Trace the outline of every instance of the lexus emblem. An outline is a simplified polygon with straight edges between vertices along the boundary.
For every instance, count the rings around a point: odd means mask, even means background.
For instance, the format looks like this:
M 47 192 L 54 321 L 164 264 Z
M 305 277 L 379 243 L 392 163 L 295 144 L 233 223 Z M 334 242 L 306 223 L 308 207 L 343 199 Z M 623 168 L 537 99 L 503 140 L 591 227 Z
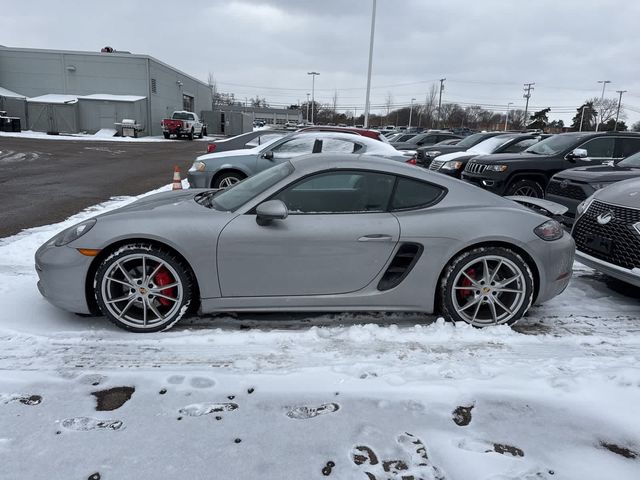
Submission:
M 569 180 L 566 179 L 560 182 L 560 187 L 563 189 L 567 188 L 569 184 Z
M 597 219 L 598 224 L 602 225 L 606 225 L 607 224 L 612 220 L 614 219 L 614 215 L 612 211 L 608 211 L 608 212 L 603 213 L 598 216 Z

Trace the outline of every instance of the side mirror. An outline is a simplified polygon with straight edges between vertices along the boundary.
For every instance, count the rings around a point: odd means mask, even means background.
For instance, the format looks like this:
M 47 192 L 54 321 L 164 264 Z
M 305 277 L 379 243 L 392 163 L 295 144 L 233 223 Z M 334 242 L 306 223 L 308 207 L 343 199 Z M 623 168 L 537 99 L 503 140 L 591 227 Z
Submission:
M 268 160 L 273 160 L 274 156 L 273 151 L 267 151 L 261 156 L 264 158 Z
M 567 155 L 567 159 L 571 160 L 576 159 L 581 159 L 586 158 L 588 157 L 588 153 L 586 149 L 576 148 L 571 152 Z
M 273 220 L 283 220 L 287 218 L 288 214 L 288 210 L 285 204 L 280 200 L 269 200 L 257 206 L 256 211 L 257 216 L 255 221 L 261 226 L 267 225 Z

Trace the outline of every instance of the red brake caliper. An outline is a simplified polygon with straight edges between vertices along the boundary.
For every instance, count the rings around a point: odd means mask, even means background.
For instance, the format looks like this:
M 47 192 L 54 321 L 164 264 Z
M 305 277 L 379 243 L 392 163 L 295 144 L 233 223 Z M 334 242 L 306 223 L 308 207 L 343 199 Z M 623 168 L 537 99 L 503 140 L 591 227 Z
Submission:
M 469 289 L 462 289 L 458 290 L 459 300 L 463 300 L 473 295 L 473 290 Z M 474 284 L 465 276 L 463 276 L 460 287 L 470 287 Z M 474 268 L 469 268 L 465 273 L 471 278 L 475 280 L 476 278 L 476 273 Z
M 169 285 L 175 281 L 170 273 L 167 269 L 163 267 L 157 273 L 154 278 L 154 283 L 159 286 Z M 161 294 L 171 297 L 175 297 L 175 287 L 165 289 L 161 290 Z M 171 301 L 165 298 L 159 297 L 158 299 L 161 305 L 167 306 L 171 305 Z

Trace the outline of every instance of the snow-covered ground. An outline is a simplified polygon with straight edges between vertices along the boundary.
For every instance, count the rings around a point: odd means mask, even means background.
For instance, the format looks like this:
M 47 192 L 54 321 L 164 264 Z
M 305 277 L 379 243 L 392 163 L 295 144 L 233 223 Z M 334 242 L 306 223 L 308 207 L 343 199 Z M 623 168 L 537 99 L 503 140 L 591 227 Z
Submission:
M 82 134 L 84 133 L 72 134 L 48 135 L 47 133 L 28 130 L 24 130 L 20 132 L 0 132 L 0 138 L 4 137 L 11 138 L 27 138 L 53 140 L 96 141 L 123 142 L 132 142 L 136 143 L 155 142 L 182 141 L 187 141 L 183 139 L 166 139 L 162 136 L 146 136 L 137 138 L 129 137 L 118 137 L 112 136 L 116 133 L 116 129 L 103 129 L 93 134 Z M 221 136 L 207 136 L 200 139 L 196 137 L 193 141 L 211 141 L 217 138 L 225 138 Z
M 0 242 L 0 479 L 174 479 L 388 479 L 634 479 L 640 479 L 640 301 L 632 288 L 625 294 L 613 292 L 595 272 L 576 264 L 574 279 L 565 294 L 534 310 L 514 328 L 497 327 L 480 330 L 414 314 L 249 315 L 188 318 L 166 333 L 137 335 L 118 330 L 102 318 L 84 318 L 58 310 L 39 297 L 32 257 L 37 247 L 59 230 L 96 213 L 128 203 L 132 198 L 116 198 L 56 225 L 34 228 Z

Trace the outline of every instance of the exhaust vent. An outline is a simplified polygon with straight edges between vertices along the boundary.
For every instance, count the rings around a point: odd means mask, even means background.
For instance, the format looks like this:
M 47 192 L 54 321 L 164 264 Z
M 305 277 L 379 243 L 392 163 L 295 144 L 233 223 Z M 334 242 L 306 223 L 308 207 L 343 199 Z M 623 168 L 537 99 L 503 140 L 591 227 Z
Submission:
M 391 262 L 389 266 L 379 282 L 377 289 L 381 291 L 389 290 L 399 285 L 410 272 L 422 253 L 424 247 L 420 244 L 412 243 L 406 243 L 401 245 Z

